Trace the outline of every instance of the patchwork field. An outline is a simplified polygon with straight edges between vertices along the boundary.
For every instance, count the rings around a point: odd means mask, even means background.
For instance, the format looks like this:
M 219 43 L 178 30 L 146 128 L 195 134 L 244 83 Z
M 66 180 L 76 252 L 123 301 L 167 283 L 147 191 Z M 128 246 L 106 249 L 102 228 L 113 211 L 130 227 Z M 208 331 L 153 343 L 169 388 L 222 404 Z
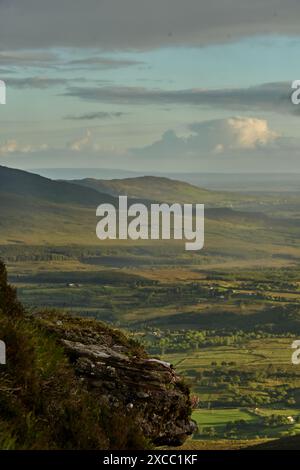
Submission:
M 223 263 L 222 268 L 200 265 L 185 259 L 180 266 L 168 265 L 165 255 L 164 264 L 154 265 L 162 261 L 160 250 L 135 248 L 133 253 L 127 248 L 126 256 L 120 256 L 121 248 L 103 247 L 100 260 L 97 247 L 49 247 L 45 250 L 34 247 L 2 247 L 8 261 L 10 278 L 17 287 L 20 298 L 29 309 L 60 308 L 71 314 L 96 317 L 122 328 L 144 345 L 149 352 L 170 362 L 191 386 L 196 408 L 193 415 L 199 426 L 199 432 L 185 444 L 185 448 L 237 448 L 300 432 L 300 368 L 291 364 L 291 342 L 300 336 L 300 308 L 299 271 L 296 264 L 282 266 L 282 259 L 273 259 L 273 266 L 234 266 Z M 118 260 L 118 267 L 102 261 L 110 257 L 111 252 Z M 148 265 L 145 259 L 151 250 L 152 265 Z M 133 263 L 136 257 L 140 264 Z
M 4 176 L 1 197 L 7 203 L 0 205 L 0 257 L 7 263 L 10 281 L 17 287 L 19 298 L 32 313 L 44 309 L 60 308 L 72 315 L 91 316 L 123 329 L 146 347 L 150 353 L 172 363 L 192 389 L 195 420 L 199 427 L 198 433 L 183 448 L 238 448 L 280 437 L 300 433 L 300 366 L 291 365 L 292 342 L 300 337 L 300 256 L 299 193 L 227 194 L 207 191 L 177 182 L 150 184 L 148 179 L 136 181 L 130 190 L 130 181 L 107 183 L 75 182 L 79 190 L 79 197 L 73 184 L 61 182 L 53 190 L 51 181 L 25 175 Z M 97 242 L 95 235 L 96 218 L 95 213 L 96 202 L 112 199 L 121 187 L 128 195 L 170 201 L 177 195 L 190 202 L 196 196 L 206 197 L 205 248 L 198 252 L 185 252 L 183 241 L 121 241 Z M 14 195 L 10 190 L 16 179 L 18 190 Z

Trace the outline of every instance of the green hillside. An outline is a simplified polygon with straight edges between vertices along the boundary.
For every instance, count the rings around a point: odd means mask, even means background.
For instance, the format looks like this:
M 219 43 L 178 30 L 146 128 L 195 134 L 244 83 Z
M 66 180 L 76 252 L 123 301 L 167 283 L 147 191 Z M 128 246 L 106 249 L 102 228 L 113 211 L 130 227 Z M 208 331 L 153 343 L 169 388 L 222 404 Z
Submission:
M 28 198 L 32 198 L 50 203 L 74 205 L 87 206 L 95 206 L 102 202 L 114 202 L 115 199 L 106 194 L 100 194 L 92 189 L 82 187 L 68 182 L 54 181 L 35 174 L 2 166 L 0 166 L 0 192 Z M 1 200 L 1 207 L 6 204 L 6 196 L 2 194 Z
M 149 176 L 130 178 L 120 179 L 104 180 L 89 178 L 71 181 L 78 185 L 94 189 L 100 192 L 116 196 L 120 194 L 135 198 L 143 198 L 151 200 L 166 202 L 195 203 L 208 203 L 222 205 L 231 201 L 237 200 L 237 196 L 233 194 L 220 193 L 200 188 L 184 182 L 163 177 Z
M 242 193 L 223 191 L 208 190 L 198 186 L 190 184 L 186 182 L 163 177 L 151 176 L 106 180 L 104 179 L 87 178 L 79 180 L 73 180 L 72 183 L 114 196 L 125 195 L 129 197 L 171 203 L 175 202 L 184 203 L 202 203 L 206 205 L 206 208 L 230 208 L 241 211 L 264 213 L 274 217 L 299 219 L 300 215 L 298 210 L 300 201 L 300 197 L 298 193 L 283 193 L 277 192 L 255 193 L 250 191 L 247 193 L 247 186 L 244 187 Z
M 0 244 L 60 245 L 75 244 L 100 245 L 95 233 L 97 220 L 95 215 L 96 207 L 103 202 L 109 202 L 117 206 L 117 201 L 114 196 L 101 193 L 93 189 L 62 181 L 58 182 L 26 172 L 0 166 Z M 146 177 L 118 181 L 120 188 L 134 185 L 129 195 L 146 199 L 151 196 L 152 200 L 166 201 L 175 199 L 180 202 L 195 201 L 206 202 L 202 196 L 214 198 L 216 207 L 206 208 L 206 226 L 205 253 L 200 252 L 202 259 L 229 256 L 244 259 L 248 257 L 255 259 L 262 256 L 299 257 L 299 251 L 297 242 L 299 229 L 298 220 L 285 218 L 284 227 L 280 218 L 273 218 L 262 212 L 228 208 L 219 193 L 202 190 L 188 184 L 162 178 Z M 193 254 L 183 251 L 183 241 L 154 242 L 148 241 L 125 241 L 126 249 L 134 249 L 134 245 L 152 247 L 150 256 L 153 261 L 153 251 L 163 245 L 163 255 L 184 257 L 191 262 Z M 101 242 L 101 247 L 109 245 L 122 247 L 124 253 L 124 241 L 113 241 Z M 260 241 L 258 250 L 257 235 Z
M 86 243 L 95 242 L 95 211 L 97 206 L 102 203 L 116 203 L 115 198 L 84 187 L 65 182 L 58 182 L 27 172 L 0 166 L 0 243 L 20 243 L 43 244 L 51 242 L 58 243 L 67 243 L 71 241 Z

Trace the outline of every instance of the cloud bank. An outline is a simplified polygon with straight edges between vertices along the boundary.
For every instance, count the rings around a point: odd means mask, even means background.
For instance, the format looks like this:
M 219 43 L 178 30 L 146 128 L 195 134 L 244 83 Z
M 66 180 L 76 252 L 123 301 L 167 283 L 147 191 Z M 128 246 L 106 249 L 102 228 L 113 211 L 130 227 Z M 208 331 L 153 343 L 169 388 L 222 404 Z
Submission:
M 232 117 L 232 118 L 207 121 L 192 124 L 188 128 L 193 132 L 187 137 L 179 137 L 171 130 L 165 132 L 160 140 L 148 146 L 132 150 L 135 155 L 151 158 L 162 158 L 173 159 L 178 157 L 182 158 L 189 157 L 200 158 L 222 154 L 234 153 L 237 154 L 246 151 L 253 151 L 268 148 L 278 144 L 280 140 L 280 135 L 274 131 L 270 129 L 266 120 L 249 117 Z
M 77 121 L 81 121 L 88 120 L 86 121 L 97 120 L 107 120 L 107 119 L 123 117 L 126 113 L 119 111 L 121 112 L 112 112 L 101 111 L 97 112 L 91 112 L 83 114 L 75 115 L 66 115 L 64 119 Z
M 117 50 L 133 49 L 138 50 L 177 45 L 203 45 L 228 42 L 247 36 L 272 34 L 281 35 L 299 35 L 300 2 L 293 0 L 233 0 L 173 0 L 102 0 L 51 0 L 1 0 L 0 5 L 0 44 L 2 49 L 30 49 L 54 47 L 94 47 L 109 50 Z
M 113 86 L 91 87 L 70 87 L 64 95 L 88 101 L 118 104 L 149 105 L 186 105 L 208 107 L 215 107 L 222 109 L 241 111 L 247 111 L 252 110 L 282 113 L 299 114 L 299 107 L 292 104 L 291 99 L 292 90 L 290 82 L 274 82 L 243 88 L 198 89 L 166 90 L 157 88 L 153 89 L 142 87 L 121 87 Z
M 299 147 L 299 139 L 282 136 L 270 127 L 266 120 L 252 117 L 240 117 L 236 116 L 226 119 L 219 119 L 192 123 L 188 128 L 190 133 L 186 136 L 179 136 L 172 129 L 165 132 L 160 139 L 150 145 L 124 151 L 114 148 L 104 147 L 97 139 L 97 135 L 88 130 L 80 136 L 60 147 L 25 145 L 21 144 L 16 141 L 8 141 L 0 147 L 1 162 L 7 166 L 27 168 L 123 168 L 134 170 L 151 172 L 160 169 L 160 171 L 195 172 L 254 172 L 261 171 L 300 172 Z

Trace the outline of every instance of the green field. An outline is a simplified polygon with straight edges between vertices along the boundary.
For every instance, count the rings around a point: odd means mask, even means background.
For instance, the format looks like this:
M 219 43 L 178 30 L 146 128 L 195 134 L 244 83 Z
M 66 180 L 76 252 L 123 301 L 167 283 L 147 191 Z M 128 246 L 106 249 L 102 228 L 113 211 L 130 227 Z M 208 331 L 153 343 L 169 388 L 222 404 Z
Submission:
M 212 410 L 200 410 L 194 411 L 193 415 L 193 419 L 197 422 L 198 426 L 205 427 L 213 426 L 220 427 L 224 427 L 229 421 L 233 421 L 243 419 L 246 421 L 255 421 L 255 418 L 249 413 L 240 409 L 233 408 L 229 410 L 228 409 Z

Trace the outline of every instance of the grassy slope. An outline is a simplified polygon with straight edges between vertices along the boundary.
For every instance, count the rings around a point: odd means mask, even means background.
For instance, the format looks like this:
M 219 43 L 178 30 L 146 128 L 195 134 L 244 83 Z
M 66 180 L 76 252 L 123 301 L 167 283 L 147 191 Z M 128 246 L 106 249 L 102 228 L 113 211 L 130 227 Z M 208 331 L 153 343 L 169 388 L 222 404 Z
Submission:
M 86 207 L 77 205 L 60 204 L 41 199 L 8 193 L 4 193 L 0 191 L 0 197 L 1 201 L 0 210 L 0 243 L 29 243 L 35 245 L 52 244 L 67 244 L 71 242 L 84 244 L 92 241 L 96 242 L 95 229 L 96 225 L 95 208 Z
M 205 248 L 203 252 L 192 253 L 184 251 L 183 241 L 121 241 L 117 240 L 101 242 L 96 238 L 95 232 L 97 220 L 94 207 L 85 207 L 72 205 L 50 203 L 46 201 L 10 194 L 0 194 L 1 201 L 5 203 L 0 205 L 0 244 L 24 243 L 34 245 L 62 245 L 75 244 L 80 245 L 109 246 L 120 249 L 125 246 L 128 251 L 132 246 L 147 247 L 153 261 L 153 250 L 158 249 L 158 255 L 164 245 L 164 253 L 170 256 L 178 256 L 194 262 L 196 257 L 201 256 L 200 262 L 220 260 L 223 256 L 238 259 L 245 259 L 260 260 L 277 256 L 287 258 L 291 262 L 300 256 L 300 249 L 297 242 L 299 229 L 291 226 L 287 231 L 278 224 L 272 225 L 272 222 L 257 220 L 251 217 L 224 215 L 219 214 L 217 219 L 206 218 Z
M 142 198 L 159 201 L 167 202 L 194 203 L 202 203 L 222 206 L 238 200 L 240 197 L 235 194 L 211 191 L 194 186 L 188 183 L 163 177 L 144 176 L 144 177 L 129 178 L 123 179 L 103 180 L 99 180 L 91 178 L 87 178 L 82 180 L 73 180 L 74 184 L 94 189 L 98 191 L 112 195 L 116 195 L 123 194 L 133 198 Z
M 143 448 L 147 445 L 132 421 L 128 421 L 125 409 L 120 408 L 114 413 L 108 406 L 91 395 L 75 375 L 73 368 L 53 335 L 48 333 L 41 322 L 26 315 L 21 305 L 17 300 L 15 292 L 7 283 L 6 269 L 0 261 L 0 323 L 1 339 L 7 344 L 7 364 L 0 367 L 0 450 L 37 449 L 102 449 L 117 448 L 122 449 Z M 111 329 L 99 322 L 92 323 L 81 319 L 69 319 L 70 327 L 74 321 L 74 328 L 85 328 L 93 324 L 97 331 L 105 336 L 117 337 L 120 343 L 133 348 L 133 353 L 138 355 L 137 348 L 120 332 Z M 62 319 L 62 314 L 51 312 L 52 321 L 57 322 Z
M 78 186 L 68 182 L 61 182 L 48 179 L 32 173 L 0 166 L 0 191 L 5 195 L 11 194 L 27 198 L 32 198 L 41 201 L 46 201 L 50 203 L 86 206 L 92 206 L 97 205 L 101 202 L 109 202 L 114 203 L 116 199 L 106 194 L 99 195 L 95 190 Z M 1 206 L 6 204 L 2 196 L 1 201 Z
M 96 245 L 100 244 L 95 234 L 96 223 L 95 208 L 102 202 L 115 202 L 114 198 L 106 194 L 100 194 L 95 190 L 64 182 L 57 182 L 21 171 L 0 167 L 0 244 L 15 243 L 63 245 L 67 244 Z M 244 212 L 237 212 L 226 209 L 211 209 L 206 212 L 206 230 L 205 253 L 201 251 L 201 256 L 229 256 L 242 259 L 247 258 L 255 259 L 277 255 L 281 256 L 300 257 L 300 250 L 297 243 L 299 228 L 296 224 L 286 224 L 287 230 L 283 228 L 281 222 L 256 214 Z M 148 182 L 140 187 L 140 192 L 137 196 L 166 199 L 168 194 L 170 199 L 176 198 L 185 201 L 208 195 L 218 201 L 219 207 L 224 202 L 219 193 L 202 190 L 185 183 L 163 179 L 146 177 L 147 178 L 125 180 L 125 186 L 133 184 L 132 194 L 136 192 L 135 184 L 140 184 L 140 180 Z M 183 242 L 165 242 L 166 249 L 191 259 L 194 254 L 183 252 Z M 125 241 L 127 248 L 134 245 L 159 247 L 162 242 L 141 242 L 133 243 Z M 100 245 L 124 246 L 124 242 L 110 241 Z
M 299 193 L 266 193 L 262 194 L 248 193 L 239 193 L 227 191 L 221 191 L 209 190 L 181 181 L 163 177 L 144 176 L 141 177 L 105 180 L 90 178 L 71 181 L 75 184 L 94 189 L 100 192 L 116 196 L 123 194 L 133 198 L 144 198 L 149 200 L 153 200 L 166 202 L 195 203 L 204 203 L 208 207 L 231 207 L 241 209 L 257 210 L 265 212 L 277 212 L 284 216 L 291 215 L 291 212 L 298 211 L 300 199 Z M 246 186 L 243 191 L 247 190 Z
M 116 203 L 114 198 L 106 194 L 100 194 L 96 191 L 68 183 L 58 182 L 29 173 L 0 166 L 0 243 L 11 243 L 26 242 L 34 244 L 46 244 L 51 242 L 60 244 L 74 241 L 84 243 L 96 242 L 95 231 L 95 209 L 101 203 Z
M 298 436 L 285 437 L 280 439 L 276 439 L 256 445 L 250 446 L 247 447 L 247 450 L 299 450 L 300 448 L 300 435 L 296 435 Z

